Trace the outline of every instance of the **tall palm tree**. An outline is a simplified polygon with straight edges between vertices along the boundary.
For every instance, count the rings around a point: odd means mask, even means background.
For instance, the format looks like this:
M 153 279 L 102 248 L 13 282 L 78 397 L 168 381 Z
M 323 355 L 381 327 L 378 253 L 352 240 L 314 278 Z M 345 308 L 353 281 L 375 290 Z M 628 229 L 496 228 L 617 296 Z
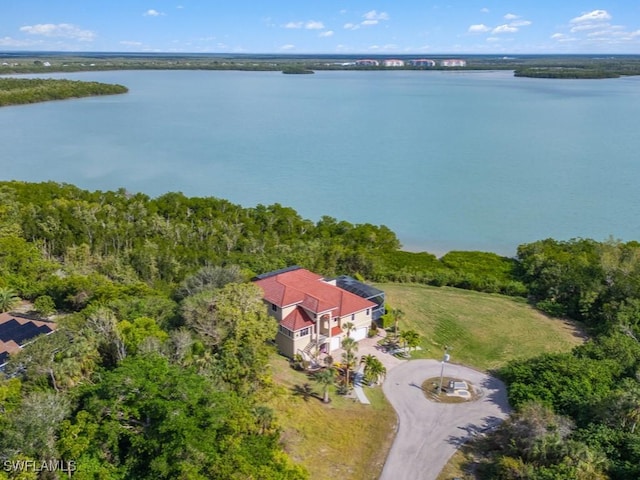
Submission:
M 356 361 L 355 352 L 357 352 L 358 346 L 357 342 L 351 337 L 348 337 L 342 340 L 342 348 L 344 351 L 342 355 L 342 359 L 345 366 L 345 379 L 346 387 L 349 388 L 350 373 L 350 369 L 355 367 Z
M 397 308 L 393 308 L 392 311 L 392 315 L 394 319 L 394 334 L 397 341 L 399 333 L 398 335 L 399 322 L 405 315 L 404 311 L 401 311 L 403 310 Z
M 0 312 L 2 313 L 10 311 L 17 306 L 21 299 L 17 295 L 15 291 L 10 288 L 2 287 L 4 288 L 0 288 Z
M 315 381 L 320 384 L 323 388 L 323 403 L 330 403 L 329 392 L 329 387 L 335 384 L 335 372 L 332 368 L 328 368 L 323 370 L 315 375 Z

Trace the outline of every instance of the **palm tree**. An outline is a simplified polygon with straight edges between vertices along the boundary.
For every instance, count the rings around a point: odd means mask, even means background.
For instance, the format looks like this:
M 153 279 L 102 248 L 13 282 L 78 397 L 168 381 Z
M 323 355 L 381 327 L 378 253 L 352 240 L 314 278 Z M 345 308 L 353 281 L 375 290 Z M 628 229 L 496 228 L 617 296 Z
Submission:
M 412 330 L 407 330 L 400 333 L 400 337 L 404 343 L 405 348 L 409 347 L 410 349 L 418 346 L 420 342 L 420 335 L 416 331 Z
M 257 425 L 259 429 L 259 434 L 264 434 L 271 431 L 273 426 L 274 416 L 274 411 L 270 408 L 263 405 L 259 405 L 254 408 L 253 412 L 255 416 Z
M 399 320 L 403 318 L 405 314 L 402 310 L 397 308 L 393 308 L 392 311 L 392 315 L 394 319 L 394 334 L 397 341 L 398 335 L 398 328 Z
M 346 387 L 349 388 L 350 369 L 355 366 L 356 362 L 356 358 L 354 352 L 356 352 L 358 348 L 357 342 L 351 337 L 348 337 L 342 340 L 342 348 L 344 351 L 342 355 L 342 359 L 345 366 L 345 379 Z
M 345 332 L 347 337 L 350 337 L 351 332 L 355 331 L 355 325 L 351 322 L 347 322 L 342 325 L 342 328 Z
M 365 377 L 365 381 L 368 383 L 376 383 L 381 382 L 384 378 L 386 374 L 386 369 L 380 360 L 376 356 L 369 354 L 362 357 L 361 362 L 365 365 L 365 369 L 364 373 Z
M 330 403 L 329 392 L 329 387 L 335 384 L 335 371 L 330 368 L 323 370 L 315 375 L 315 381 L 320 384 L 323 388 L 323 403 Z
M 10 311 L 17 306 L 21 299 L 17 295 L 15 291 L 10 288 L 0 288 L 0 313 L 2 313 Z

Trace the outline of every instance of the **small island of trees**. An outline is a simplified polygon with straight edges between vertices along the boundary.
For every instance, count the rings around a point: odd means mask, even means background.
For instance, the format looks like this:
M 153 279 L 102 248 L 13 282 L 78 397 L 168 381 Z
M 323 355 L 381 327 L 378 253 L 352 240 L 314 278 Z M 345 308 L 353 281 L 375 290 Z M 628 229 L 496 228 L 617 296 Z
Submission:
M 128 92 L 128 88 L 121 85 L 59 79 L 32 79 L 0 78 L 0 106 L 27 104 L 55 100 L 103 95 L 123 94 Z

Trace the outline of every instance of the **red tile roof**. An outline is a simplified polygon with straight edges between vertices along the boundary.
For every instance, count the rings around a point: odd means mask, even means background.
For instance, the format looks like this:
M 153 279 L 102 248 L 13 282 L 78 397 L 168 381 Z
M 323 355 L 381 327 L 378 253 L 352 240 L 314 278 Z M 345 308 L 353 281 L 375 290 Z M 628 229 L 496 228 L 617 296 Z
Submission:
M 280 321 L 280 325 L 294 332 L 306 327 L 313 326 L 314 322 L 310 318 L 304 309 L 298 307 L 294 309 L 295 310 L 282 320 Z
M 282 308 L 294 305 L 300 305 L 309 311 L 316 313 L 331 312 L 333 316 L 343 316 L 355 313 L 369 308 L 373 308 L 377 305 L 372 302 L 324 281 L 322 277 L 305 269 L 296 269 L 264 278 L 255 282 L 263 291 L 265 300 Z

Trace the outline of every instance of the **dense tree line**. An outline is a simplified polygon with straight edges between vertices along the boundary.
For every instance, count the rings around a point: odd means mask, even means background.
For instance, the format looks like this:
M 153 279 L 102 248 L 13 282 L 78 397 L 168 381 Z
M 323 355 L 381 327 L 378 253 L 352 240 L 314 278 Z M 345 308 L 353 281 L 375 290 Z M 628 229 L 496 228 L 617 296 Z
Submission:
M 548 239 L 518 247 L 518 267 L 535 303 L 551 314 L 580 320 L 592 337 L 588 342 L 565 354 L 548 354 L 529 360 L 513 362 L 498 372 L 508 385 L 510 402 L 517 412 L 494 434 L 489 436 L 481 447 L 491 454 L 485 466 L 485 478 L 518 479 L 601 479 L 630 480 L 640 478 L 640 322 L 640 244 L 633 242 L 624 243 L 612 240 L 601 242 L 584 239 L 561 241 Z
M 119 94 L 125 93 L 129 90 L 121 85 L 59 79 L 34 79 L 0 78 L 0 106 L 27 104 L 55 100 L 93 96 Z
M 519 246 L 516 259 L 483 252 L 451 252 L 438 259 L 432 254 L 403 252 L 395 234 L 385 226 L 354 224 L 326 216 L 315 222 L 280 204 L 245 208 L 217 198 L 192 198 L 173 192 L 154 198 L 124 191 L 89 192 L 67 184 L 4 182 L 0 183 L 0 303 L 14 306 L 18 297 L 33 301 L 34 313 L 65 312 L 58 331 L 12 357 L 0 384 L 0 460 L 65 458 L 77 460 L 79 478 L 305 478 L 305 472 L 291 463 L 278 445 L 278 425 L 263 400 L 273 394 L 268 366 L 269 342 L 275 334 L 263 308 L 258 291 L 246 281 L 255 274 L 296 264 L 327 275 L 347 273 L 377 280 L 419 282 L 527 296 L 541 311 L 581 321 L 594 339 L 571 352 L 512 363 L 499 372 L 509 386 L 510 401 L 516 412 L 483 446 L 490 455 L 482 467 L 486 478 L 564 479 L 569 478 L 637 479 L 640 475 L 640 345 L 640 243 L 579 239 L 569 241 L 545 240 Z

